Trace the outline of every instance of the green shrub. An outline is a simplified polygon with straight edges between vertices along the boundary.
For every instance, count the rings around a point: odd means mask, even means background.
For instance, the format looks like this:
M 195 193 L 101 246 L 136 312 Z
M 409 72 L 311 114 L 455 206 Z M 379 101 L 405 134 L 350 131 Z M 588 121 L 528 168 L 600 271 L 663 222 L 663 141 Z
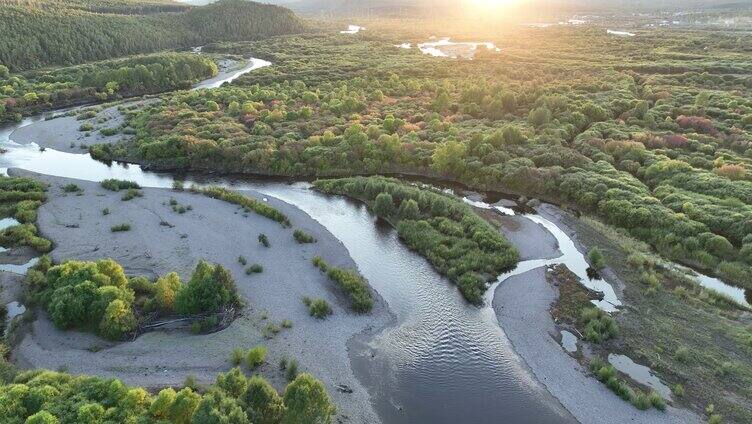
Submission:
M 603 255 L 597 247 L 592 247 L 588 253 L 588 260 L 593 269 L 601 270 L 606 267 L 605 260 Z
M 95 128 L 94 127 L 91 123 L 84 123 L 80 125 L 78 130 L 82 132 L 86 132 L 91 131 Z
M 102 215 L 105 216 L 110 214 L 110 210 L 108 208 L 104 208 L 102 211 Z
M 580 325 L 584 326 L 583 334 L 585 339 L 594 343 L 600 343 L 615 337 L 618 333 L 618 327 L 615 320 L 606 313 L 596 307 L 587 307 L 580 310 L 580 316 L 578 321 Z
M 299 229 L 296 229 L 293 234 L 294 238 L 297 242 L 301 244 L 314 243 L 316 240 L 310 235 Z
M 247 388 L 242 398 L 247 407 L 247 414 L 253 423 L 276 423 L 280 422 L 284 408 L 283 400 L 272 386 L 261 376 L 255 375 L 248 380 Z
M 266 235 L 262 233 L 263 234 L 259 234 L 258 239 L 259 243 L 263 245 L 265 247 L 270 247 L 270 243 L 267 236 Z
M 141 189 L 140 185 L 135 182 L 126 180 L 110 179 L 105 179 L 100 182 L 100 185 L 104 188 L 111 191 L 118 191 L 128 189 Z
M 298 376 L 298 369 L 299 368 L 298 363 L 295 359 L 290 359 L 286 365 L 286 380 L 291 381 Z
M 354 311 L 363 313 L 371 310 L 373 305 L 373 301 L 371 292 L 367 282 L 357 271 L 341 268 L 329 266 L 321 257 L 317 256 L 313 258 L 313 264 L 326 273 L 329 279 L 335 282 L 349 297 L 351 307 Z
M 677 361 L 685 363 L 689 358 L 690 352 L 688 348 L 682 346 L 678 348 L 675 352 L 674 356 Z
M 240 304 L 234 280 L 228 270 L 220 265 L 211 265 L 204 260 L 200 260 L 193 272 L 190 279 L 178 292 L 175 299 L 175 311 L 182 314 L 214 313 L 227 306 Z
M 263 271 L 263 266 L 262 266 L 259 264 L 254 264 L 252 265 L 246 269 L 246 274 L 249 275 L 255 273 L 262 273 Z
M 99 330 L 100 334 L 109 339 L 114 340 L 120 340 L 127 334 L 133 330 L 136 326 L 136 321 L 131 308 L 129 304 L 119 299 L 115 299 L 110 302 L 105 311 Z
M 130 224 L 124 223 L 122 224 L 116 225 L 111 227 L 111 232 L 124 232 L 132 230 Z
M 247 261 L 245 257 L 241 255 L 241 256 L 238 257 L 238 261 L 241 265 L 245 266 L 247 263 Z
M 649 397 L 644 393 L 639 391 L 633 396 L 632 402 L 635 407 L 640 410 L 648 410 L 651 406 L 651 401 Z
M 52 243 L 48 240 L 38 236 L 37 233 L 38 230 L 34 224 L 29 223 L 27 224 L 16 225 L 6 228 L 0 232 L 0 244 L 4 246 L 28 246 L 33 248 L 39 252 L 45 253 L 50 251 L 52 248 Z
M 330 306 L 326 300 L 320 298 L 318 299 L 311 299 L 307 297 L 303 297 L 303 303 L 309 308 L 309 314 L 314 317 L 319 319 L 323 319 L 332 314 L 333 312 Z
M 288 319 L 284 319 L 281 323 L 281 326 L 284 328 L 288 329 L 293 327 L 293 325 L 292 321 Z
M 680 384 L 676 384 L 672 386 L 671 385 L 671 390 L 674 395 L 678 397 L 684 397 L 685 393 L 684 385 Z
M 246 355 L 246 365 L 250 368 L 255 368 L 263 364 L 266 358 L 267 348 L 261 345 L 256 346 L 256 347 L 249 349 Z
M 137 197 L 143 197 L 143 194 L 139 189 L 129 188 L 126 193 L 122 196 L 122 200 L 124 201 L 128 201 L 133 199 Z
M 651 391 L 648 397 L 650 402 L 653 407 L 661 411 L 665 411 L 666 407 L 666 402 L 659 393 L 655 392 L 656 391 Z
M 394 204 L 392 196 L 388 193 L 383 192 L 378 194 L 375 198 L 373 207 L 374 211 L 378 216 L 386 218 L 390 217 L 394 211 Z
M 331 418 L 336 410 L 323 384 L 314 378 L 309 374 L 304 373 L 297 376 L 286 388 L 283 397 L 283 402 L 285 406 L 282 423 L 326 423 L 331 422 Z
M 73 183 L 70 183 L 62 187 L 62 190 L 67 193 L 76 193 L 84 191 L 80 188 L 80 187 Z
M 236 348 L 231 352 L 231 356 L 230 361 L 231 362 L 233 366 L 237 366 L 241 364 L 243 361 L 245 357 L 245 353 L 244 349 Z
M 285 227 L 290 227 L 290 220 L 281 212 L 265 203 L 257 200 L 237 193 L 229 189 L 214 186 L 206 188 L 196 188 L 195 190 L 210 197 L 222 200 L 227 202 L 236 204 L 244 208 L 248 211 L 252 211 L 258 214 L 269 218 L 280 223 Z

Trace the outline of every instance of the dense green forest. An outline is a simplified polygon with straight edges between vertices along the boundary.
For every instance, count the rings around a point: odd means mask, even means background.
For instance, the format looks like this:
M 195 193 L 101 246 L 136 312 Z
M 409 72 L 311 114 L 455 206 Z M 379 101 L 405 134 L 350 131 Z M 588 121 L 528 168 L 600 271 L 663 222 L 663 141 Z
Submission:
M 747 56 L 729 52 L 743 44 L 743 38 L 698 34 L 654 34 L 669 52 L 658 54 L 645 49 L 651 40 L 617 41 L 595 30 L 561 29 L 524 33 L 525 49 L 512 45 L 506 53 L 479 52 L 474 61 L 440 61 L 373 39 L 364 41 L 324 35 L 276 38 L 268 42 L 213 46 L 218 51 L 241 53 L 248 51 L 266 52 L 276 65 L 242 77 L 240 85 L 216 90 L 175 94 L 129 119 L 138 136 L 129 146 L 95 152 L 103 156 L 138 158 L 154 167 L 301 176 L 399 173 L 429 176 L 461 182 L 473 188 L 499 190 L 544 198 L 597 216 L 654 246 L 666 256 L 714 273 L 735 284 L 750 287 L 752 274 L 752 141 L 747 130 L 752 127 L 750 62 Z
M 19 121 L 22 117 L 47 110 L 62 108 L 83 103 L 96 102 L 187 88 L 193 83 L 216 75 L 218 71 L 217 66 L 211 58 L 187 53 L 161 53 L 155 54 L 95 62 L 82 65 L 45 70 L 32 71 L 21 74 L 11 74 L 6 67 L 0 65 L 0 122 L 11 121 Z
M 213 41 L 232 40 L 252 40 L 277 35 L 299 32 L 304 28 L 301 22 L 289 9 L 241 0 L 223 0 L 204 7 L 189 7 L 166 1 L 115 1 L 81 0 L 73 2 L 54 0 L 34 0 L 30 1 L 2 0 L 0 4 L 0 63 L 13 71 L 37 68 L 49 65 L 68 65 L 134 54 L 197 46 Z

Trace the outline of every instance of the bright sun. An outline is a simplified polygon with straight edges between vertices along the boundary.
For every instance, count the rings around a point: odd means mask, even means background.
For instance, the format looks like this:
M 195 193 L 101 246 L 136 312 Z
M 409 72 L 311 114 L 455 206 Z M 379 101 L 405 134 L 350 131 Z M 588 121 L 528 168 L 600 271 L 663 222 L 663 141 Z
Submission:
M 493 9 L 511 5 L 519 2 L 521 0 L 468 0 L 468 2 L 473 8 L 480 9 Z

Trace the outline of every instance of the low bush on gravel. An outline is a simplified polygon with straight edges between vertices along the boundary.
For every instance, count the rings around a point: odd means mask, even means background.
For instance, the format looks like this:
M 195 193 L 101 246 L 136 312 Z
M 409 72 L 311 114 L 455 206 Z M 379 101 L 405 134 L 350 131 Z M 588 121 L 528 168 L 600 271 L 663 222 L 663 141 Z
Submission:
M 250 368 L 256 368 L 264 363 L 266 357 L 267 351 L 266 347 L 260 345 L 249 349 L 246 355 L 246 365 Z
M 137 197 L 143 197 L 143 193 L 138 189 L 133 188 L 129 188 L 126 192 L 122 197 L 121 199 L 124 201 L 128 201 L 133 199 Z
M 312 317 L 319 319 L 323 319 L 332 314 L 333 312 L 331 307 L 326 300 L 320 298 L 316 299 L 312 299 L 307 296 L 303 298 L 303 303 L 308 307 L 309 313 Z
M 579 324 L 584 327 L 583 335 L 586 340 L 595 343 L 600 343 L 615 337 L 618 333 L 618 327 L 615 320 L 605 312 L 595 307 L 584 308 L 580 311 Z
M 373 301 L 370 289 L 366 280 L 355 270 L 330 266 L 319 256 L 313 257 L 313 264 L 326 274 L 330 280 L 334 281 L 349 297 L 351 307 L 354 311 L 362 313 L 370 311 L 373 306 Z
M 105 179 L 100 182 L 100 185 L 104 188 L 111 191 L 118 191 L 128 189 L 141 189 L 140 185 L 135 182 L 126 180 L 110 179 Z
M 262 233 L 263 234 L 259 234 L 258 239 L 259 243 L 265 247 L 270 247 L 270 243 L 267 236 L 266 235 Z
M 124 223 L 123 224 L 119 224 L 111 227 L 111 232 L 126 232 L 131 230 L 131 228 L 130 224 Z
M 205 188 L 193 187 L 190 189 L 195 192 L 201 193 L 207 196 L 218 199 L 241 206 L 248 212 L 253 212 L 271 219 L 279 223 L 285 227 L 291 226 L 289 218 L 277 209 L 263 202 L 222 187 L 213 186 Z
M 71 183 L 62 187 L 62 190 L 67 193 L 76 193 L 84 191 L 78 186 L 75 184 Z
M 299 229 L 296 229 L 293 234 L 294 239 L 300 244 L 304 244 L 313 243 L 316 241 L 314 237 Z
M 256 273 L 262 273 L 264 269 L 262 265 L 258 264 L 254 264 L 247 268 L 246 269 L 246 274 L 248 275 Z

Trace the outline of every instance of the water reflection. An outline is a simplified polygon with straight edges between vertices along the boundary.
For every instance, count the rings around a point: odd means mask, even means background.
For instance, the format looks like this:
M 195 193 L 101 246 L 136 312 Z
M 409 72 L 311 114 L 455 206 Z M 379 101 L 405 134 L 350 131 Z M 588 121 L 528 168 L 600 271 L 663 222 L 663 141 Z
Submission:
M 447 37 L 435 41 L 431 41 L 417 44 L 417 48 L 424 54 L 430 55 L 435 57 L 458 58 L 472 59 L 480 47 L 484 47 L 487 51 L 498 52 L 502 51 L 496 45 L 490 42 L 453 42 Z M 401 43 L 395 47 L 406 49 L 412 48 L 412 43 Z
M 341 34 L 356 34 L 361 31 L 366 29 L 365 28 L 357 25 L 348 25 L 348 29 L 340 31 Z
M 670 388 L 661 382 L 659 378 L 655 376 L 650 368 L 636 363 L 628 356 L 610 353 L 608 357 L 608 362 L 617 369 L 639 383 L 649 387 L 659 393 L 665 399 L 671 399 L 671 392 Z
M 575 335 L 570 332 L 566 330 L 560 330 L 561 338 L 561 344 L 567 352 L 572 353 L 577 352 L 577 343 L 578 339 Z

